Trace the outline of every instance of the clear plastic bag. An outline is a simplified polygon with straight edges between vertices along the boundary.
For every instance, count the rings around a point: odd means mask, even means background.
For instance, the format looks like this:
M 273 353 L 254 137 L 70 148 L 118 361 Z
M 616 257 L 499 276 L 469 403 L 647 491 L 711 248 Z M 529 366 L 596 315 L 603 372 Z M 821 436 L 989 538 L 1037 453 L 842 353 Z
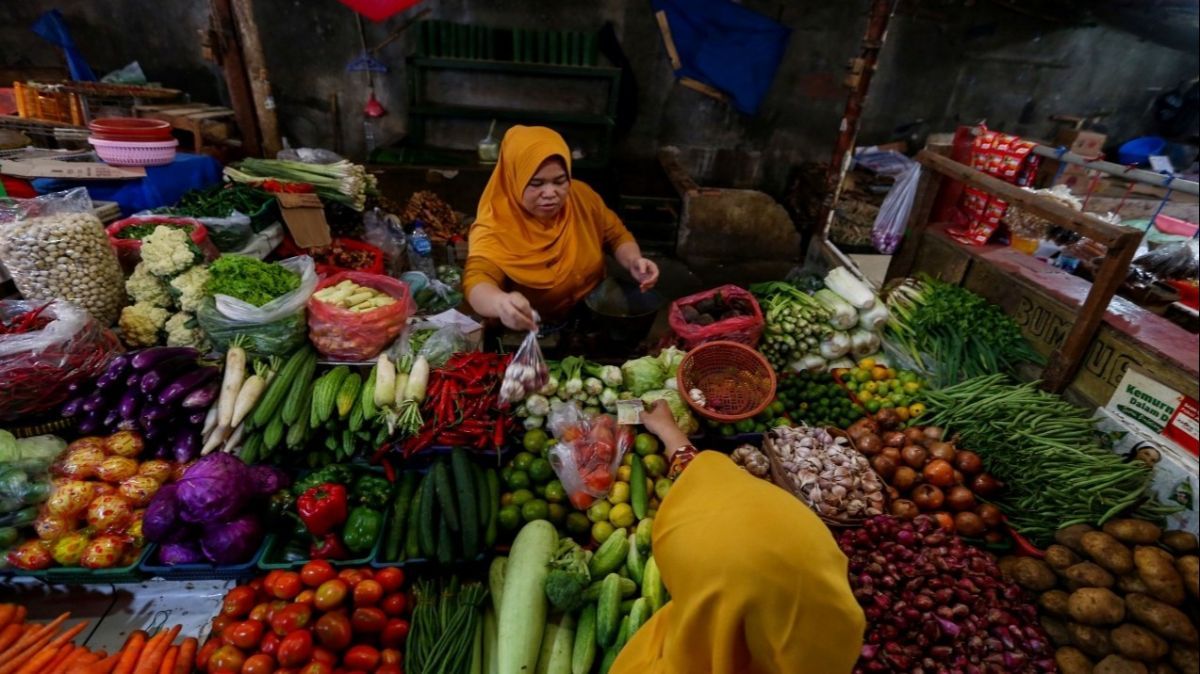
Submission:
M 388 350 L 389 357 L 393 360 L 401 360 L 405 355 L 422 356 L 434 367 L 440 367 L 453 353 L 464 353 L 478 350 L 481 344 L 482 332 L 482 325 L 470 317 L 455 310 L 451 310 L 428 318 L 410 322 L 400 337 Z
M 299 287 L 259 307 L 230 296 L 219 294 L 206 300 L 197 312 L 197 321 L 218 350 L 224 350 L 235 337 L 243 335 L 247 338 L 246 351 L 262 356 L 284 355 L 296 349 L 307 340 L 308 327 L 306 321 L 305 307 L 318 282 L 313 259 L 308 256 L 298 256 L 281 261 L 280 265 L 300 275 L 301 279 Z
M 534 330 L 528 333 L 506 369 L 504 375 L 498 399 L 501 406 L 519 402 L 545 385 L 549 377 L 549 369 L 537 340 L 538 332 Z
M 245 247 L 255 233 L 249 215 L 235 211 L 226 217 L 215 217 L 205 216 L 197 218 L 207 229 L 210 240 L 220 252 L 233 252 Z
M 417 271 L 404 272 L 401 278 L 410 284 L 421 314 L 435 314 L 444 312 L 457 307 L 462 303 L 463 295 L 450 286 L 435 278 L 431 278 L 423 272 Z
M 341 272 L 321 281 L 308 301 L 308 315 L 309 337 L 320 353 L 333 359 L 361 361 L 373 358 L 398 336 L 415 310 L 407 285 L 391 277 L 357 272 Z M 346 281 L 384 293 L 393 298 L 396 302 L 367 311 L 355 312 L 321 300 L 314 293 L 328 287 L 334 286 Z
M 42 329 L 25 333 L 0 335 L 0 421 L 13 420 L 46 411 L 64 402 L 70 395 L 69 386 L 98 375 L 111 357 L 122 348 L 114 334 L 103 326 L 88 312 L 69 302 L 55 300 L 38 315 L 52 319 Z M 44 306 L 45 302 L 22 300 L 0 300 L 0 323 L 11 324 L 15 318 Z
M 85 188 L 77 188 L 24 200 L 16 199 L 0 203 L 0 258 L 24 298 L 32 300 L 67 300 L 89 311 L 104 326 L 112 325 L 126 301 L 123 273 L 103 225 L 91 212 L 92 203 Z
M 1130 269 L 1131 278 L 1137 285 L 1148 286 L 1157 281 L 1184 279 L 1196 279 L 1200 271 L 1200 240 L 1192 239 L 1188 241 L 1160 246 L 1133 260 Z
M 551 411 L 547 424 L 557 443 L 549 452 L 549 461 L 565 490 L 572 505 L 581 510 L 588 508 L 594 501 L 607 495 L 611 488 L 624 455 L 633 444 L 632 426 L 619 426 L 612 415 L 600 414 L 588 418 L 573 401 Z
M 898 248 L 903 237 L 916 193 L 921 171 L 920 166 L 914 163 L 899 175 L 884 201 L 874 222 L 871 239 L 876 250 L 883 254 L 893 254 Z
M 398 277 L 407 270 L 407 239 L 403 231 L 403 225 L 398 217 L 376 208 L 364 214 L 364 233 L 363 240 L 381 250 L 384 256 L 384 272 L 391 276 Z

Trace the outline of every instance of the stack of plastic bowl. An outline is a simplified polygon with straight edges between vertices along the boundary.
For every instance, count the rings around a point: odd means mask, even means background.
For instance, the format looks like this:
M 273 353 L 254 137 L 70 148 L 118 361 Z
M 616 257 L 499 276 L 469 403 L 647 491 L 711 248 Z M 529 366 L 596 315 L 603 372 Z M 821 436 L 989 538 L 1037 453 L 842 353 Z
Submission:
M 112 117 L 96 119 L 89 123 L 90 136 L 89 143 L 94 147 L 97 154 L 105 163 L 116 166 L 157 166 L 171 163 L 175 157 L 178 141 L 172 137 L 170 124 L 161 120 L 138 118 Z

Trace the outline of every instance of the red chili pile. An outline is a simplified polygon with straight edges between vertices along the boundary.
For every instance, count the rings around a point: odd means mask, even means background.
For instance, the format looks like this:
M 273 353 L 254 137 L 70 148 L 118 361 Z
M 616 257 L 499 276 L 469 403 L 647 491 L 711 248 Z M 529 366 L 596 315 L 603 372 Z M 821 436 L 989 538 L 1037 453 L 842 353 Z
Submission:
M 456 353 L 446 363 L 444 367 L 431 371 L 426 397 L 421 410 L 425 422 L 419 433 L 396 445 L 406 458 L 432 445 L 468 447 L 479 451 L 504 447 L 508 434 L 517 427 L 514 416 L 503 413 L 498 402 L 499 388 L 511 356 L 484 352 Z
M 932 517 L 921 515 L 911 522 L 885 516 L 870 519 L 862 528 L 842 532 L 837 541 L 849 560 L 849 576 L 854 595 L 864 610 L 868 626 L 855 674 L 880 672 L 972 674 L 1057 671 L 1047 635 L 1038 623 L 1036 608 L 1017 585 L 1003 578 L 993 557 L 943 530 Z

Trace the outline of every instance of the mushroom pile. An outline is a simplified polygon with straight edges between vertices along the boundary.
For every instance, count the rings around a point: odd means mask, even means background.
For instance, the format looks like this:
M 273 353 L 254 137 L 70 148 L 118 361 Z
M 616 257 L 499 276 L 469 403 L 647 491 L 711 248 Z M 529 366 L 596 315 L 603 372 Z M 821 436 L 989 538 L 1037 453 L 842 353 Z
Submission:
M 810 506 L 820 516 L 834 520 L 854 520 L 883 514 L 885 502 L 885 486 L 864 456 L 854 449 L 846 437 L 835 437 L 823 428 L 800 426 L 774 428 L 767 436 L 763 447 L 769 455 L 774 455 L 776 466 L 790 491 Z

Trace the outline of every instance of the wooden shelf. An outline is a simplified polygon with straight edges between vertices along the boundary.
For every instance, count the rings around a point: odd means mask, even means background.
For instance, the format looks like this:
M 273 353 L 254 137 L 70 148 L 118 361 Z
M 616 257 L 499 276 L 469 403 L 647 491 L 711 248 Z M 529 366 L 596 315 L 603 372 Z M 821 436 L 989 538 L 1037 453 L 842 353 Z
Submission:
M 550 64 L 510 61 L 503 61 L 478 59 L 414 57 L 410 60 L 410 64 L 420 68 L 488 72 L 500 72 L 514 74 L 579 77 L 590 77 L 600 79 L 614 79 L 620 77 L 620 69 L 612 67 Z

